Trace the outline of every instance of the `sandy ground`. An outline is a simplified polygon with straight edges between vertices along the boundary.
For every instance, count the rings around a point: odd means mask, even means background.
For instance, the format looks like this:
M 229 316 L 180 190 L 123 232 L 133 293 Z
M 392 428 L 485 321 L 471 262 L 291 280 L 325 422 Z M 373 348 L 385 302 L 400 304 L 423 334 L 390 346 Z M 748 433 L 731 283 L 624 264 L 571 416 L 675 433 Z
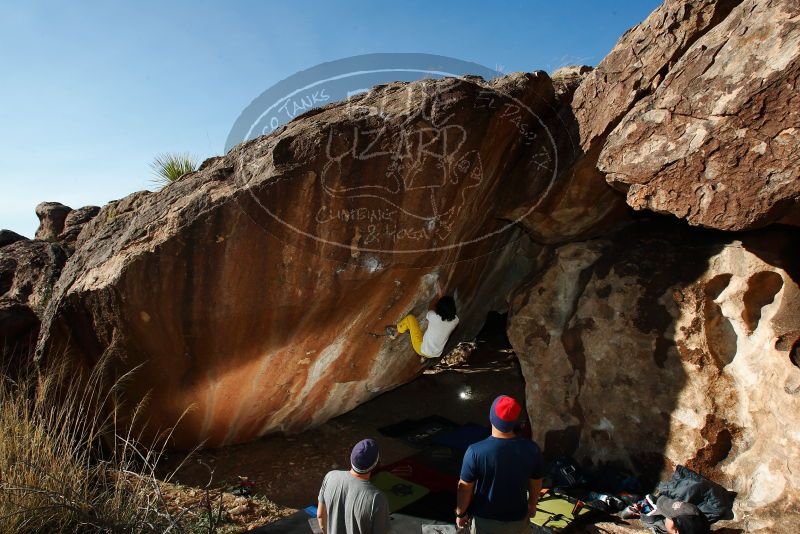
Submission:
M 382 395 L 361 406 L 318 427 L 293 436 L 275 435 L 245 444 L 199 452 L 175 475 L 174 480 L 184 486 L 203 487 L 213 473 L 213 486 L 222 488 L 236 485 L 242 476 L 254 483 L 253 492 L 283 507 L 302 508 L 315 503 L 320 483 L 328 470 L 349 468 L 349 452 L 355 443 L 367 436 L 377 440 L 381 449 L 381 462 L 387 464 L 419 452 L 399 441 L 379 434 L 378 428 L 405 420 L 435 414 L 459 423 L 473 422 L 488 425 L 488 410 L 492 400 L 499 394 L 508 394 L 521 401 L 524 397 L 524 383 L 515 358 L 511 354 L 497 353 L 471 362 L 471 367 L 446 370 L 430 370 L 414 381 Z M 182 455 L 172 453 L 162 465 L 164 472 L 171 470 L 183 459 Z

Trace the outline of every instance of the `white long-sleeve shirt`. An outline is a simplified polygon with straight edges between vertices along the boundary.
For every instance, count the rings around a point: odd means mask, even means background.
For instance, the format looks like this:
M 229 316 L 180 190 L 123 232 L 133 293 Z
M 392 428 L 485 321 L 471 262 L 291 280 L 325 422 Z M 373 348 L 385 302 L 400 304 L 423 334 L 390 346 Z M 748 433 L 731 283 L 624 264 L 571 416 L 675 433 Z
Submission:
M 424 333 L 421 347 L 421 351 L 428 357 L 434 358 L 441 356 L 450 335 L 457 325 L 459 321 L 458 317 L 450 321 L 444 321 L 434 310 L 429 310 L 426 315 L 428 323 L 427 329 Z

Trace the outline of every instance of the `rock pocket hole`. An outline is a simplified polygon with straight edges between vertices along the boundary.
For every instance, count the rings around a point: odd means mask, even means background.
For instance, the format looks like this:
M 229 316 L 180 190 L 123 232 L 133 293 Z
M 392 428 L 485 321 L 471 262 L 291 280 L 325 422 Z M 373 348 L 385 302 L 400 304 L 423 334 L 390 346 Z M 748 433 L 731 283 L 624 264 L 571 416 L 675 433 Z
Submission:
M 714 277 L 706 283 L 704 290 L 707 297 L 711 300 L 716 300 L 729 284 L 733 275 L 725 273 L 727 274 L 721 274 Z
M 707 415 L 705 424 L 700 433 L 706 441 L 706 445 L 697 451 L 696 455 L 685 464 L 697 472 L 706 476 L 712 475 L 719 464 L 727 459 L 735 445 L 736 440 L 740 437 L 742 429 L 736 425 L 712 415 Z
M 772 271 L 762 271 L 751 276 L 747 282 L 747 289 L 744 295 L 743 300 L 744 308 L 742 312 L 742 318 L 750 334 L 756 329 L 761 318 L 763 307 L 773 302 L 777 294 L 783 286 L 783 279 L 779 274 Z
M 800 368 L 800 338 L 797 338 L 793 344 L 789 352 L 789 357 L 792 364 L 796 367 Z
M 707 299 L 704 308 L 705 329 L 706 339 L 709 350 L 717 364 L 721 368 L 731 363 L 736 355 L 737 347 L 737 335 L 729 319 L 722 313 L 722 309 L 715 301 L 729 285 L 732 276 L 728 274 L 723 274 L 714 277 L 705 285 L 704 289 Z

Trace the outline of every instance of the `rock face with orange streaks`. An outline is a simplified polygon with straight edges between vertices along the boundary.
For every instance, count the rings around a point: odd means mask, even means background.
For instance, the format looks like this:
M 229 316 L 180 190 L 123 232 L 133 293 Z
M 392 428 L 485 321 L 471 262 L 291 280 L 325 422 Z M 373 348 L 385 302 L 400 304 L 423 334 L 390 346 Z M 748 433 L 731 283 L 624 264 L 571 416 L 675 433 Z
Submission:
M 276 431 L 296 431 L 320 423 L 416 376 L 422 368 L 406 337 L 393 341 L 375 335 L 410 312 L 422 316 L 439 288 L 456 296 L 461 322 L 450 343 L 474 337 L 489 310 L 503 310 L 507 291 L 530 269 L 540 251 L 506 215 L 525 203 L 519 218 L 538 208 L 537 195 L 549 190 L 557 177 L 556 97 L 551 79 L 543 73 L 509 75 L 489 83 L 470 77 L 385 85 L 345 102 L 310 111 L 272 134 L 247 142 L 156 193 L 140 192 L 105 206 L 79 235 L 74 253 L 55 289 L 38 349 L 39 358 L 65 350 L 88 367 L 106 355 L 117 375 L 141 365 L 125 391 L 125 411 L 149 393 L 148 414 L 150 432 L 172 426 L 189 406 L 173 438 L 178 447 L 231 444 Z

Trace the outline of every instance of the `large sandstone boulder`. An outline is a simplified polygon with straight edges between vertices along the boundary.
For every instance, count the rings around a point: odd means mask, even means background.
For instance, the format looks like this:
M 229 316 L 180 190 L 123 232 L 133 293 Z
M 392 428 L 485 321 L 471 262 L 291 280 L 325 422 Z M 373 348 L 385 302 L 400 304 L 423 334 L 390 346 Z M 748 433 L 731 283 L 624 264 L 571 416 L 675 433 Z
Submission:
M 606 239 L 564 245 L 555 250 L 550 265 L 512 298 L 508 334 L 522 365 L 535 439 L 544 446 L 548 455 L 568 454 L 592 463 L 615 462 L 643 473 L 652 480 L 668 475 L 676 463 L 687 465 L 739 493 L 736 506 L 740 518 L 780 516 L 800 505 L 800 472 L 793 467 L 800 461 L 800 288 L 799 236 L 782 228 L 741 236 L 672 229 L 662 224 L 638 224 Z
M 456 295 L 462 321 L 450 343 L 474 337 L 489 310 L 504 310 L 506 293 L 531 269 L 540 251 L 506 215 L 522 204 L 538 210 L 531 194 L 547 190 L 557 178 L 554 141 L 545 129 L 554 119 L 556 97 L 552 82 L 545 73 L 513 74 L 489 83 L 473 78 L 388 84 L 347 101 L 311 111 L 270 135 L 247 142 L 155 193 L 140 192 L 106 206 L 85 226 L 47 310 L 38 357 L 65 352 L 88 367 L 107 356 L 117 377 L 136 368 L 123 393 L 122 418 L 146 395 L 149 434 L 174 425 L 188 408 L 174 435 L 175 446 L 227 445 L 275 431 L 298 431 L 348 410 L 379 393 L 414 378 L 423 369 L 405 337 L 392 342 L 378 333 L 410 312 L 421 317 L 438 288 Z
M 642 81 L 616 87 L 619 103 L 611 106 L 590 106 L 594 113 L 619 113 L 623 103 L 631 108 L 606 141 L 598 165 L 613 185 L 626 192 L 629 206 L 671 214 L 697 225 L 726 230 L 755 228 L 780 220 L 800 225 L 800 97 L 797 90 L 800 73 L 800 4 L 795 0 L 747 0 L 740 2 L 667 2 L 647 19 L 664 20 L 674 14 L 696 11 L 702 16 L 689 18 L 703 23 L 708 29 L 681 39 L 684 45 L 663 55 L 659 61 L 644 57 L 637 73 Z M 619 63 L 615 56 L 636 66 L 638 47 L 627 34 L 603 63 Z M 647 21 L 633 31 L 652 37 Z M 638 90 L 647 94 L 636 101 L 630 96 Z M 679 22 L 678 28 L 686 28 L 686 22 Z
M 536 207 L 518 220 L 538 242 L 554 244 L 597 236 L 629 218 L 624 196 L 607 185 L 605 175 L 598 168 L 598 159 L 609 135 L 636 103 L 658 88 L 676 59 L 682 56 L 694 42 L 720 23 L 741 0 L 704 0 L 693 2 L 682 0 L 668 0 L 640 24 L 624 34 L 609 55 L 594 69 L 569 67 L 552 73 L 557 89 L 556 119 L 550 124 L 551 131 L 556 132 L 558 155 L 558 179 L 545 190 L 534 192 Z M 520 209 L 511 216 L 516 219 Z
M 674 69 L 674 63 L 699 39 L 726 18 L 741 0 L 666 0 L 641 23 L 623 34 L 612 50 L 585 79 L 576 90 L 572 104 L 576 121 L 580 130 L 580 143 L 584 151 L 588 152 L 599 143 L 603 144 L 607 136 L 639 101 L 656 90 L 664 81 L 666 75 Z
M 29 240 L 21 236 L 16 237 L 10 243 L 0 247 L 0 349 L 4 364 L 13 364 L 7 369 L 13 370 L 17 363 L 26 361 L 36 343 L 39 331 L 40 319 L 51 296 L 57 279 L 66 260 L 66 252 L 56 243 Z M 6 237 L 14 232 L 0 233 Z

